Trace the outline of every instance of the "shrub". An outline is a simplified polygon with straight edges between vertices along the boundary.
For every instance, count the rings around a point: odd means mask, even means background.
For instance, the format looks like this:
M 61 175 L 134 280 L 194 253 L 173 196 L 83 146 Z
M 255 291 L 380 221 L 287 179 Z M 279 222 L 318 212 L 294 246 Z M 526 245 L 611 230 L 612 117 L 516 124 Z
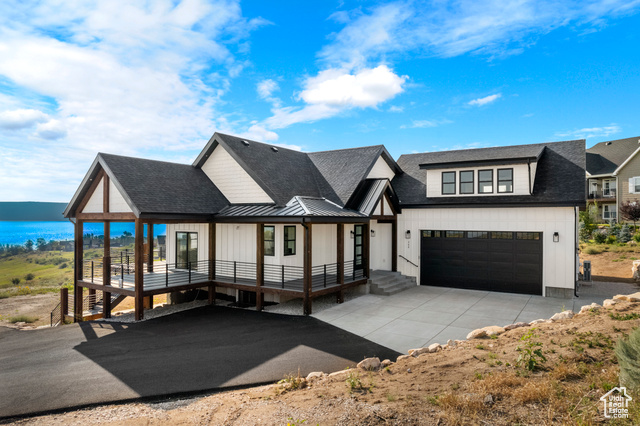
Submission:
M 32 323 L 36 322 L 40 318 L 31 316 L 23 315 L 19 315 L 17 316 L 11 317 L 9 318 L 9 322 L 14 324 L 18 322 Z
M 619 242 L 624 243 L 628 243 L 631 239 L 631 232 L 629 227 L 626 223 L 622 228 L 618 236 L 618 238 Z
M 593 236 L 594 241 L 598 244 L 602 244 L 606 242 L 607 238 L 607 234 L 605 230 L 599 230 L 601 229 L 594 231 Z
M 611 235 L 606 238 L 606 243 L 609 244 L 615 244 L 616 242 L 616 237 L 615 235 Z
M 535 333 L 536 328 L 532 328 L 519 339 L 524 343 L 518 346 L 515 350 L 521 353 L 516 361 L 516 367 L 522 367 L 529 371 L 534 371 L 540 368 L 543 363 L 546 362 L 546 358 L 542 352 L 542 343 L 534 340 L 537 336 Z
M 608 230 L 608 236 L 615 236 L 616 238 L 619 237 L 620 232 L 622 228 L 622 225 L 618 223 L 611 225 L 609 229 Z
M 67 263 L 63 263 L 59 265 L 58 268 L 60 269 L 64 269 L 68 267 Z
M 619 340 L 616 346 L 615 351 L 620 369 L 620 384 L 631 389 L 637 388 L 640 383 L 640 328 L 636 328 L 629 336 L 628 339 L 623 339 Z
M 586 226 L 584 222 L 580 222 L 579 227 L 579 235 L 580 241 L 584 242 L 588 242 L 592 237 L 592 231 Z
M 21 279 L 19 278 L 12 278 L 11 281 L 12 284 L 17 285 L 20 283 Z
M 637 230 L 633 237 L 634 240 L 638 243 L 640 243 L 640 232 L 637 232 Z
M 583 251 L 583 253 L 591 255 L 598 254 L 602 253 L 603 250 L 598 247 L 594 247 L 593 246 L 589 247 L 586 247 Z
M 34 279 L 35 277 L 35 275 L 31 273 L 28 273 L 25 277 L 25 281 L 30 281 Z

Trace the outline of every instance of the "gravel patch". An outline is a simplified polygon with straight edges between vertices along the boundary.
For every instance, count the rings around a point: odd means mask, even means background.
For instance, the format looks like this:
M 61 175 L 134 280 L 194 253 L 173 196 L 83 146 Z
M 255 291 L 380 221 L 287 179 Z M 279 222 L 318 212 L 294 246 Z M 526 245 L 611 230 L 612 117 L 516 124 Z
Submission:
M 142 321 L 173 314 L 179 312 L 200 307 L 207 305 L 208 301 L 206 300 L 196 300 L 196 301 L 172 305 L 165 305 L 156 307 L 153 309 L 144 310 L 144 317 Z M 124 323 L 131 323 L 136 322 L 134 309 L 129 311 L 125 311 L 121 314 L 108 319 L 98 319 L 95 321 L 102 321 Z

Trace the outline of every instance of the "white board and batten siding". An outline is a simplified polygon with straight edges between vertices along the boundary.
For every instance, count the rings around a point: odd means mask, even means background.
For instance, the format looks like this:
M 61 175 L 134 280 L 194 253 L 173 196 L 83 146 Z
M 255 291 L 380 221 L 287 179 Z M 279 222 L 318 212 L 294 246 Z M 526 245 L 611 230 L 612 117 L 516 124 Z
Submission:
M 392 267 L 392 223 L 379 223 L 375 220 L 370 220 L 370 230 L 373 232 L 370 238 L 370 269 L 377 270 L 391 271 Z
M 380 155 L 367 177 L 369 179 L 387 179 L 392 180 L 395 175 L 394 171 L 390 168 L 386 161 Z
M 213 151 L 202 167 L 203 171 L 229 201 L 231 203 L 271 203 L 275 202 L 269 196 L 233 157 L 219 144 Z
M 393 211 L 389 203 L 386 198 L 386 197 L 383 196 L 374 209 L 372 213 L 373 216 L 378 216 L 382 215 L 387 216 L 393 216 Z
M 575 261 L 576 229 L 577 223 L 574 207 L 537 207 L 515 208 L 459 208 L 403 209 L 402 215 L 398 215 L 398 253 L 420 266 L 421 230 L 495 231 L 522 232 L 541 232 L 543 240 L 543 287 L 573 288 L 576 280 Z M 398 269 L 402 274 L 413 276 L 420 280 L 420 270 L 399 257 Z M 559 242 L 553 242 L 553 232 L 559 232 Z M 404 238 L 408 229 L 411 235 L 410 239 Z
M 526 164 L 517 164 L 513 165 L 503 166 L 476 167 L 447 169 L 433 169 L 427 170 L 426 179 L 427 197 L 433 198 L 440 197 L 466 197 L 470 196 L 474 197 L 483 196 L 489 197 L 498 195 L 502 196 L 517 195 L 530 195 L 530 186 L 531 182 L 529 179 L 529 166 Z M 513 193 L 497 193 L 497 187 L 498 169 L 510 169 L 513 169 Z M 478 194 L 478 170 L 493 170 L 493 193 L 483 194 Z M 459 194 L 460 184 L 460 171 L 474 171 L 474 192 L 470 194 Z M 452 172 L 456 172 L 456 195 L 447 194 L 442 196 L 442 172 Z M 532 170 L 532 179 L 536 171 Z
M 207 260 L 208 258 L 208 224 L 166 224 L 166 257 L 169 263 L 176 263 L 176 232 L 193 232 L 197 233 L 198 255 L 198 261 Z
M 130 213 L 133 211 L 120 192 L 116 187 L 112 180 L 109 180 L 109 212 L 114 213 Z M 81 213 L 103 213 L 104 181 L 102 178 L 91 195 L 87 203 Z

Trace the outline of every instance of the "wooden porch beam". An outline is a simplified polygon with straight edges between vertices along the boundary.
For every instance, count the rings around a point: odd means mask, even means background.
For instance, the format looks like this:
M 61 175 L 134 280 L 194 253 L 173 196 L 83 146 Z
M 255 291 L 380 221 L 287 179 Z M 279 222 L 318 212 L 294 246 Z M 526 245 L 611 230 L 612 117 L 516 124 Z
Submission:
M 397 220 L 393 220 L 391 224 L 392 224 L 392 271 L 397 271 L 398 246 L 397 222 Z
M 82 310 L 83 296 L 83 288 L 77 283 L 83 280 L 83 224 L 82 220 L 76 220 L 74 228 L 74 273 L 74 322 L 78 322 L 82 321 L 83 309 Z
M 261 289 L 264 279 L 264 223 L 256 224 L 256 245 L 257 249 L 256 254 L 256 311 L 262 311 L 264 299 L 264 294 Z
M 143 278 L 144 274 L 143 267 L 143 237 L 144 229 L 143 222 L 139 219 L 135 219 L 135 235 L 134 252 L 135 258 L 134 262 L 135 292 L 135 320 L 138 321 L 143 319 L 144 311 L 144 297 Z
M 337 224 L 337 260 L 336 258 L 337 266 L 337 281 L 341 288 L 337 296 L 337 303 L 342 303 L 344 299 L 344 295 L 342 287 L 344 284 L 344 224 Z
M 216 273 L 215 267 L 216 255 L 216 223 L 208 223 L 208 248 L 209 270 L 209 280 L 214 281 Z
M 130 222 L 136 220 L 136 217 L 134 213 L 114 213 L 109 212 L 105 213 L 80 213 L 76 215 L 76 218 L 87 222 L 98 222 L 111 221 Z
M 110 233 L 110 222 L 106 221 L 104 223 L 104 234 L 103 257 L 103 286 L 111 286 L 111 268 L 110 245 L 111 234 Z M 107 292 L 103 292 L 103 310 L 104 318 L 111 318 L 111 293 Z M 107 180 L 108 177 L 104 176 Z
M 152 223 L 147 223 L 147 246 L 148 250 L 147 255 L 147 272 L 153 272 L 154 268 L 153 261 L 154 261 L 153 257 L 154 241 L 154 229 Z

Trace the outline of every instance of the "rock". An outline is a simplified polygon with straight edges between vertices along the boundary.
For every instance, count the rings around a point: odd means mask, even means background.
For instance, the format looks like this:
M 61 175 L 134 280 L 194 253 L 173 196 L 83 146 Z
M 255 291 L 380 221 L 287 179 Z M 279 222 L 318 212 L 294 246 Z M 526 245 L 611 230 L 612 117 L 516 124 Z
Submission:
M 424 348 L 414 349 L 410 350 L 409 352 L 412 357 L 417 357 L 423 354 L 428 353 L 430 352 L 428 347 L 422 347 Z
M 408 359 L 412 357 L 411 355 L 400 355 L 397 359 L 396 361 L 397 363 L 403 360 Z
M 510 324 L 504 327 L 505 331 L 527 326 L 530 324 L 523 322 L 517 322 L 519 323 Z
M 456 346 L 456 342 L 450 339 L 447 342 L 447 346 L 451 347 L 455 347 Z
M 307 381 L 310 381 L 314 379 L 318 379 L 323 377 L 325 373 L 321 372 L 310 372 L 306 378 Z
M 428 347 L 428 352 L 431 353 L 437 352 L 437 351 L 441 349 L 441 345 L 438 343 L 434 343 Z
M 386 359 L 381 362 L 381 367 L 384 368 L 389 366 L 393 364 L 393 362 L 388 359 Z
M 483 328 L 486 332 L 487 336 L 494 336 L 499 335 L 505 332 L 506 331 L 503 327 L 495 326 L 489 326 Z
M 467 335 L 467 340 L 468 340 L 485 337 L 487 336 L 487 334 L 486 330 L 482 329 L 478 329 L 474 330 Z
M 638 281 L 640 280 L 640 260 L 634 260 L 632 266 L 632 275 L 635 280 Z
M 357 367 L 365 370 L 374 371 L 380 369 L 381 363 L 379 359 L 380 358 L 375 357 L 373 358 L 367 358 L 357 364 Z
M 609 299 L 605 299 L 602 306 L 606 308 L 611 307 L 618 303 L 618 301 L 617 300 Z
M 602 306 L 596 303 L 591 303 L 593 304 L 582 306 L 579 313 L 582 314 L 586 312 L 588 312 L 592 310 L 597 310 L 602 308 Z
M 558 321 L 570 319 L 574 316 L 574 312 L 571 310 L 565 310 L 565 311 L 558 313 L 554 314 L 550 319 L 552 321 Z
M 343 370 L 335 372 L 328 374 L 328 377 L 335 377 L 346 376 L 350 370 L 351 369 L 346 369 L 344 370 Z
M 494 401 L 494 400 L 491 394 L 487 394 L 484 399 L 484 404 L 487 405 L 493 405 Z
M 620 301 L 628 301 L 627 297 L 626 295 L 622 295 L 618 294 L 613 297 L 613 300 Z
M 528 324 L 532 325 L 536 325 L 537 324 L 549 322 L 549 320 L 543 319 L 538 319 L 533 321 L 532 321 Z
M 640 292 L 638 292 L 628 295 L 627 296 L 627 300 L 631 302 L 640 302 Z
M 411 373 L 412 372 L 411 368 L 408 368 L 407 371 L 407 373 Z

